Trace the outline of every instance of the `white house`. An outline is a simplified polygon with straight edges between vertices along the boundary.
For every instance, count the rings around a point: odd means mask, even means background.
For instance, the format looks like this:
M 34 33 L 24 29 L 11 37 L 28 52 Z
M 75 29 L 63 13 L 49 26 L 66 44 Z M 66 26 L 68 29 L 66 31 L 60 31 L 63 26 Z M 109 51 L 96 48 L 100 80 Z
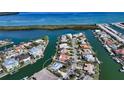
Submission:
M 66 35 L 62 35 L 61 38 L 61 42 L 67 42 L 67 38 Z
M 40 45 L 39 46 L 31 48 L 29 51 L 29 53 L 35 57 L 35 58 L 38 57 L 38 58 L 42 56 L 43 56 L 44 47 Z
M 35 40 L 36 43 L 40 43 L 45 41 L 41 39 L 40 39 Z
M 62 48 L 70 48 L 67 43 L 62 43 L 64 44 L 60 44 L 59 47 Z
M 72 38 L 72 34 L 67 34 L 66 36 L 70 38 L 71 40 Z
M 84 59 L 89 62 L 94 62 L 95 60 L 95 56 L 94 58 L 92 54 L 86 54 L 88 55 L 83 55 Z
M 61 68 L 63 65 L 63 64 L 56 62 L 55 63 L 51 65 L 51 67 L 53 70 L 57 70 Z
M 9 58 L 11 59 L 6 59 L 2 65 L 7 71 L 8 72 L 13 71 L 19 67 L 19 62 L 13 58 Z

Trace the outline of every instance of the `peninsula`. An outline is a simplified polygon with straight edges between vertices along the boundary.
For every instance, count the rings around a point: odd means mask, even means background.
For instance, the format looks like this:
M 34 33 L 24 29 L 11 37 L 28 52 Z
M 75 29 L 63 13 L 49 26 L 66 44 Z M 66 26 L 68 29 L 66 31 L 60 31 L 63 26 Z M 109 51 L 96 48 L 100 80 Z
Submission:
M 85 35 L 82 33 L 73 34 L 69 33 L 70 34 L 65 34 L 61 36 L 58 37 L 58 41 L 56 47 L 56 52 L 52 59 L 52 63 L 50 65 L 39 72 L 34 74 L 34 75 L 29 78 L 29 79 L 38 80 L 98 80 L 99 78 L 99 64 L 101 63 L 97 58 Z
M 90 25 L 34 25 L 20 26 L 0 26 L 0 30 L 4 31 L 2 30 L 7 31 L 11 31 L 24 30 L 57 30 L 68 29 L 81 30 L 94 30 L 99 28 L 96 24 L 92 24 Z
M 0 51 L 0 78 L 1 78 L 9 74 L 12 74 L 16 72 L 20 69 L 30 64 L 33 64 L 38 60 L 44 57 L 44 52 L 49 42 L 49 38 L 46 36 L 42 37 L 44 38 L 35 39 L 37 40 L 32 40 L 28 42 L 21 42 L 21 43 L 17 45 L 13 45 L 13 47 Z

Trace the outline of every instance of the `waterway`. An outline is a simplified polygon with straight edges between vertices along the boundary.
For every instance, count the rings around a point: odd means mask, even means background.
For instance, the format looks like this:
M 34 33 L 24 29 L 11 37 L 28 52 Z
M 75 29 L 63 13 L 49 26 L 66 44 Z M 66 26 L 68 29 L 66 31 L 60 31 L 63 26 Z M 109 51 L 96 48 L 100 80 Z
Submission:
M 121 67 L 121 65 L 117 63 L 113 60 L 109 54 L 102 45 L 100 41 L 95 37 L 94 36 L 92 32 L 90 31 L 88 31 L 85 33 L 88 38 L 88 39 L 90 43 L 93 48 L 94 52 L 95 51 L 98 58 L 101 62 L 100 69 L 100 79 L 103 80 L 123 80 L 124 78 L 124 73 L 119 72 L 119 70 Z

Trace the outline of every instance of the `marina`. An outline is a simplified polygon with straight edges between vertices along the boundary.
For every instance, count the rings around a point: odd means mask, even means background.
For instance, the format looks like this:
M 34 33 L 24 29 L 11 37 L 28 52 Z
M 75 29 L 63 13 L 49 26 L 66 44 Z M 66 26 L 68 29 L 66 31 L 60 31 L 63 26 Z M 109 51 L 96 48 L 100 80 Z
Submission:
M 122 65 L 122 69 L 119 70 L 122 72 L 123 72 L 124 62 L 123 64 L 124 59 L 123 61 L 123 54 L 124 56 L 123 51 L 124 49 L 123 44 L 124 46 L 123 42 L 124 44 L 123 39 L 123 35 L 119 32 L 118 32 L 113 29 L 108 26 L 110 25 L 97 25 L 103 30 L 96 30 L 94 34 L 95 34 L 102 43 L 105 48 L 110 54 L 111 56 L 116 62 L 121 64 Z
M 122 23 L 113 23 L 111 24 L 122 29 L 124 29 L 124 24 Z

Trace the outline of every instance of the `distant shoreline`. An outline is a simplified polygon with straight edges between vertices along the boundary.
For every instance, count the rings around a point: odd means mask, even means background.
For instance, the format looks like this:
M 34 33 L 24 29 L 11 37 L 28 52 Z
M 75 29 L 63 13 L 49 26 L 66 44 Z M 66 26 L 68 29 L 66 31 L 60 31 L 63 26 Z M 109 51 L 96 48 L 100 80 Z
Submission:
M 12 31 L 25 30 L 52 30 L 50 31 L 55 30 L 60 30 L 67 29 L 80 30 L 92 30 L 99 29 L 99 27 L 95 24 L 91 25 L 35 25 L 21 26 L 0 26 L 0 31 Z
M 19 12 L 0 12 L 0 16 L 6 16 L 19 14 Z

